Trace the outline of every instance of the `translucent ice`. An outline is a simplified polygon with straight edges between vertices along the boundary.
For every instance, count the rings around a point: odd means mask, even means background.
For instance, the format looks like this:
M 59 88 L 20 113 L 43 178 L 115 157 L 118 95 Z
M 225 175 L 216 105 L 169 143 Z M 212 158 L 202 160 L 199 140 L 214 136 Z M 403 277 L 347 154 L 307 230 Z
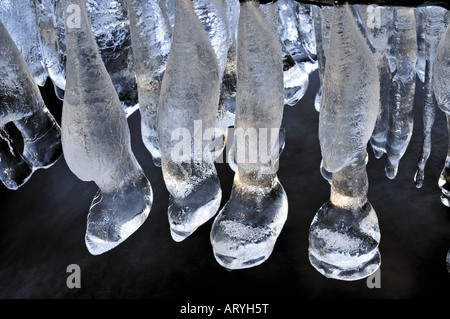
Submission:
M 61 140 L 61 134 L 59 126 L 44 104 L 40 91 L 22 55 L 2 23 L 0 22 L 0 149 L 0 178 L 6 187 L 13 190 L 17 189 L 27 181 L 35 169 L 50 167 L 62 155 Z M 23 151 L 11 137 L 6 126 L 10 121 L 19 130 L 23 139 Z
M 413 8 L 405 8 L 397 7 L 393 9 L 393 21 L 388 42 L 387 56 L 389 61 L 391 61 L 390 66 L 392 76 L 392 80 L 389 92 L 389 127 L 386 144 L 387 161 L 385 169 L 387 177 L 392 179 L 396 176 L 400 160 L 404 154 L 407 148 L 411 138 L 413 130 L 413 108 L 416 76 L 417 45 L 415 16 Z
M 110 0 L 106 1 L 94 0 L 86 0 L 86 8 L 99 51 L 114 85 L 127 116 L 133 113 L 138 107 L 138 97 L 137 86 L 132 61 L 131 39 L 126 4 L 126 0 Z M 64 1 L 56 0 L 38 0 L 38 10 L 41 35 L 41 42 L 43 46 L 44 61 L 49 71 L 50 77 L 54 83 L 57 96 L 62 98 L 65 85 L 66 52 L 65 29 L 65 8 Z
M 328 50 L 330 37 L 331 21 L 333 11 L 333 7 L 329 6 L 320 7 L 316 6 L 313 6 L 313 12 L 315 33 L 316 45 L 316 49 L 318 65 L 319 72 L 320 86 L 315 99 L 315 108 L 318 112 L 320 108 L 322 92 L 322 86 L 324 82 L 324 73 L 326 61 L 326 55 Z
M 215 219 L 211 231 L 211 239 L 214 255 L 219 264 L 228 269 L 240 269 L 256 266 L 265 261 L 270 255 L 287 217 L 287 198 L 284 190 L 277 177 L 278 143 L 271 143 L 274 137 L 278 139 L 284 101 L 283 92 L 283 74 L 280 42 L 268 19 L 262 14 L 256 1 L 241 2 L 238 32 L 238 57 L 235 136 L 235 149 L 237 160 L 237 169 L 234 179 L 231 197 Z M 266 132 L 270 129 L 270 137 Z
M 374 50 L 373 53 L 375 58 L 380 79 L 380 92 L 380 107 L 375 127 L 370 140 L 371 145 L 376 158 L 380 158 L 386 152 L 387 136 L 389 128 L 389 96 L 390 84 L 392 80 L 392 76 L 388 64 L 386 50 L 392 22 L 392 8 L 379 6 L 376 7 L 370 5 L 366 6 L 360 6 L 363 19 L 365 21 L 368 39 L 371 43 Z
M 317 68 L 317 63 L 313 54 L 315 50 L 315 44 L 310 43 L 312 38 L 311 34 L 313 29 L 311 24 L 307 25 L 312 21 L 307 19 L 308 16 L 307 7 L 292 0 L 281 0 L 276 3 L 275 27 L 281 41 L 284 66 L 285 105 L 294 105 L 302 98 L 305 93 L 309 83 L 309 74 Z
M 34 0 L 2 0 L 0 3 L 0 20 L 19 49 L 19 50 L 26 62 L 34 79 L 39 86 L 43 86 L 48 76 L 47 72 L 43 64 L 41 52 L 38 27 L 36 15 L 36 9 Z
M 220 89 L 220 67 L 215 51 L 202 24 L 199 19 L 190 0 L 175 0 L 175 21 L 171 49 L 161 88 L 160 100 L 158 110 L 158 132 L 161 149 L 161 164 L 165 184 L 170 194 L 168 213 L 172 238 L 176 241 L 182 241 L 191 234 L 200 226 L 216 214 L 221 200 L 221 188 L 208 143 L 211 139 L 216 122 Z
M 433 66 L 437 47 L 440 39 L 445 30 L 446 24 L 445 15 L 447 10 L 443 8 L 435 6 L 426 6 L 422 11 L 424 22 L 424 27 L 425 55 L 426 60 L 424 82 L 424 95 L 425 93 L 423 111 L 423 138 L 421 154 L 419 155 L 418 166 L 414 179 L 416 187 L 418 188 L 422 187 L 424 180 L 424 171 L 431 152 L 431 135 L 435 118 L 436 106 L 436 102 L 432 87 L 433 77 Z
M 36 8 L 36 12 L 39 30 L 40 45 L 42 53 L 42 58 L 44 65 L 47 70 L 48 74 L 54 85 L 56 90 L 64 90 L 65 88 L 65 52 L 64 29 L 59 26 L 58 16 L 63 16 L 63 12 L 59 12 L 64 8 L 59 4 L 57 4 L 56 0 L 35 0 Z M 57 91 L 57 96 L 62 99 L 61 94 Z
M 67 61 L 66 70 L 67 78 L 62 117 L 62 141 L 65 159 L 72 172 L 82 181 L 93 181 L 99 186 L 99 190 L 92 203 L 88 214 L 85 240 L 88 249 L 93 255 L 101 254 L 115 247 L 124 241 L 142 225 L 149 214 L 153 198 L 151 186 L 134 156 L 131 149 L 129 129 L 123 109 L 110 77 L 100 56 L 85 8 L 85 0 L 68 0 L 64 3 L 68 15 L 74 11 L 79 12 L 78 21 L 66 20 L 66 33 Z
M 139 108 L 141 116 L 141 131 L 144 144 L 151 154 L 155 165 L 160 167 L 161 163 L 161 153 L 158 140 L 157 125 L 157 112 L 159 100 L 160 89 L 170 50 L 171 38 L 171 26 L 160 1 L 156 0 L 128 0 L 128 9 L 130 24 L 131 37 L 133 46 L 134 68 L 136 75 L 139 99 Z
M 324 276 L 342 280 L 356 280 L 366 277 L 377 270 L 381 262 L 378 247 L 380 233 L 376 214 L 367 198 L 368 182 L 366 170 L 367 156 L 366 147 L 375 125 L 378 111 L 380 84 L 375 59 L 359 29 L 348 5 L 339 6 L 335 5 L 333 14 L 330 41 L 325 72 L 322 100 L 319 119 L 319 136 L 324 169 L 332 174 L 330 200 L 321 207 L 315 216 L 310 227 L 309 238 L 309 256 L 311 264 Z
M 229 54 L 230 45 L 234 45 L 232 39 L 235 26 L 231 25 L 234 23 L 236 13 L 232 8 L 238 4 L 231 1 L 221 0 L 194 0 L 193 4 L 195 11 L 201 22 L 207 34 L 216 55 L 219 65 L 220 82 L 222 83 L 222 88 L 224 88 L 222 79 L 224 75 L 225 70 L 230 71 L 229 64 L 234 62 L 229 59 L 232 58 Z M 219 101 L 216 127 L 217 131 L 211 144 L 211 150 L 215 157 L 219 156 L 225 147 L 229 117 L 225 103 L 223 94 L 227 94 L 229 92 L 222 92 Z
M 450 52 L 450 25 L 449 25 L 441 39 L 437 48 L 435 60 L 433 68 L 433 82 L 432 82 L 434 94 L 439 108 L 445 113 L 447 118 L 448 132 L 450 132 Z M 439 179 L 439 186 L 442 192 L 441 196 L 441 200 L 444 205 L 450 207 L 450 137 L 447 155 L 444 166 Z

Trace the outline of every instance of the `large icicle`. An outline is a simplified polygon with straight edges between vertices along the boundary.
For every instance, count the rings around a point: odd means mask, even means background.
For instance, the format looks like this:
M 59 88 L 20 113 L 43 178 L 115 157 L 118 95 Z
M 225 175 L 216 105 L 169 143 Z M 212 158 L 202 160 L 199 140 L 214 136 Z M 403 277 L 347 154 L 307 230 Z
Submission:
M 67 60 L 66 70 L 67 78 L 62 117 L 62 141 L 65 159 L 72 172 L 82 181 L 94 181 L 100 188 L 91 205 L 88 216 L 85 240 L 88 249 L 93 255 L 101 254 L 119 245 L 138 229 L 147 218 L 151 208 L 153 197 L 151 186 L 134 156 L 131 149 L 129 129 L 122 106 L 110 77 L 100 56 L 85 8 L 85 0 L 66 0 L 64 3 L 67 16 L 65 30 L 66 34 Z
M 160 0 L 128 0 L 128 12 L 130 23 L 130 30 L 133 47 L 133 62 L 137 83 L 139 99 L 139 107 L 141 118 L 141 131 L 144 144 L 152 156 L 155 166 L 161 166 L 161 153 L 158 140 L 157 123 L 157 112 L 161 85 L 167 62 L 170 51 L 171 37 L 171 27 Z
M 0 21 L 0 145 L 0 179 L 7 188 L 15 190 L 24 184 L 36 169 L 50 167 L 62 155 L 61 140 L 61 134 L 59 126 L 44 104 L 40 91 L 26 62 L 5 27 Z M 9 134 L 5 125 L 12 122 L 21 133 L 23 140 L 23 151 L 19 153 L 19 148 Z
M 214 255 L 219 264 L 228 269 L 238 269 L 256 266 L 265 261 L 270 255 L 287 217 L 288 206 L 285 192 L 277 177 L 278 139 L 282 117 L 284 100 L 283 93 L 283 74 L 280 43 L 273 28 L 260 10 L 257 1 L 241 2 L 238 32 L 238 57 L 235 138 L 237 167 L 230 199 L 215 219 L 211 232 L 211 239 Z
M 366 171 L 367 155 L 367 145 L 375 125 L 379 106 L 380 84 L 375 60 L 353 17 L 348 5 L 339 6 L 335 5 L 333 14 L 330 41 L 325 72 L 325 78 L 319 120 L 319 136 L 324 168 L 332 174 L 332 179 L 330 200 L 321 207 L 315 216 L 310 227 L 309 238 L 309 256 L 311 264 L 324 276 L 342 280 L 356 280 L 366 277 L 377 270 L 381 262 L 378 246 L 380 238 L 380 233 L 376 214 L 367 198 L 368 180 Z
M 216 214 L 221 200 L 221 188 L 208 143 L 213 138 L 217 115 L 220 89 L 220 67 L 215 51 L 198 17 L 190 0 L 175 0 L 175 21 L 170 54 L 161 88 L 160 101 L 158 112 L 158 131 L 161 150 L 162 171 L 166 186 L 170 194 L 168 213 L 171 232 L 174 241 L 182 241 L 191 234 L 200 226 Z

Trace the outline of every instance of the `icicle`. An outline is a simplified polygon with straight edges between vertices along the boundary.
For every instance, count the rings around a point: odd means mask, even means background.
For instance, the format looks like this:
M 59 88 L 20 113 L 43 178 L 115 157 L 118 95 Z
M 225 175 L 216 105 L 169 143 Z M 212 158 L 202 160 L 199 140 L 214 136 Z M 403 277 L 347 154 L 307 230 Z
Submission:
M 423 110 L 423 140 L 421 153 L 419 157 L 417 170 L 414 179 L 416 187 L 421 188 L 424 181 L 424 173 L 425 167 L 430 155 L 432 146 L 431 137 L 432 129 L 434 124 L 436 108 L 436 102 L 432 87 L 433 75 L 433 67 L 437 46 L 442 35 L 445 30 L 445 14 L 448 11 L 440 7 L 432 6 L 428 6 L 422 10 L 424 25 L 425 55 L 426 59 L 424 85 L 425 96 Z
M 144 223 L 150 211 L 153 199 L 151 186 L 134 156 L 131 149 L 129 129 L 123 109 L 110 77 L 100 56 L 85 8 L 85 0 L 66 0 L 64 3 L 66 15 L 66 33 L 67 61 L 66 70 L 67 78 L 62 117 L 62 141 L 65 158 L 70 170 L 82 181 L 94 181 L 100 188 L 91 205 L 88 216 L 85 240 L 89 252 L 95 255 L 104 253 L 122 243 Z
M 159 0 L 128 0 L 128 14 L 130 21 L 130 29 L 133 48 L 133 55 L 134 59 L 133 63 L 136 76 L 139 98 L 139 108 L 141 116 L 141 131 L 144 144 L 151 154 L 155 165 L 161 167 L 161 153 L 158 140 L 157 125 L 157 112 L 161 85 L 168 58 L 170 52 L 171 36 L 171 26 Z
M 391 66 L 392 80 L 389 92 L 389 127 L 386 144 L 387 161 L 385 169 L 387 178 L 393 179 L 396 176 L 400 160 L 404 154 L 407 148 L 411 138 L 413 130 L 413 107 L 415 90 L 416 74 L 417 46 L 415 17 L 413 8 L 399 8 L 397 7 L 393 9 L 393 25 L 388 42 L 387 56 Z
M 356 22 L 348 5 L 334 7 L 329 48 L 325 72 L 322 101 L 319 120 L 319 136 L 324 168 L 332 174 L 332 179 L 330 200 L 321 207 L 315 216 L 310 227 L 309 238 L 309 256 L 311 264 L 324 276 L 342 280 L 356 280 L 366 277 L 377 270 L 381 262 L 378 246 L 380 234 L 376 213 L 367 198 L 368 180 L 366 171 L 367 155 L 367 144 L 374 128 L 378 111 L 380 84 L 375 61 L 366 41 L 358 29 Z
M 176 241 L 181 241 L 190 235 L 200 226 L 216 214 L 221 200 L 221 191 L 220 184 L 208 143 L 214 137 L 220 89 L 220 67 L 213 47 L 198 17 L 190 0 L 175 0 L 175 22 L 170 54 L 161 88 L 160 101 L 158 112 L 158 129 L 162 159 L 162 170 L 166 186 L 170 194 L 168 213 L 172 238 Z
M 392 27 L 392 9 L 388 7 L 375 7 L 370 5 L 362 8 L 362 15 L 366 25 L 367 31 L 367 36 L 372 45 L 374 50 L 374 54 L 380 79 L 380 106 L 375 127 L 372 135 L 370 141 L 375 157 L 379 159 L 386 152 L 387 135 L 389 128 L 389 96 L 390 84 L 392 80 L 392 76 L 388 64 L 386 49 L 389 34 Z
M 7 188 L 15 190 L 25 183 L 36 169 L 51 167 L 62 154 L 60 129 L 57 123 L 46 107 L 39 90 L 29 69 L 26 62 L 5 27 L 0 21 L 0 80 L 1 84 L 0 89 L 0 178 Z M 23 150 L 20 154 L 17 146 L 9 135 L 5 125 L 12 122 L 21 133 L 23 140 Z
M 34 0 L 16 0 L 14 1 L 3 1 L 0 6 L 0 19 L 25 60 L 36 83 L 40 86 L 44 85 L 48 76 L 47 71 L 44 66 L 43 61 L 39 38 L 38 23 L 36 15 L 36 8 Z
M 435 60 L 433 68 L 433 80 L 432 85 L 437 104 L 442 111 L 446 114 L 448 131 L 450 136 L 450 56 L 450 24 L 441 39 L 437 48 Z M 441 201 L 445 206 L 450 207 L 450 139 L 449 137 L 449 142 L 446 160 L 439 179 L 439 186 L 442 192 L 441 197 Z
M 333 7 L 322 7 L 314 6 L 313 9 L 314 22 L 316 45 L 317 57 L 319 73 L 320 86 L 316 95 L 314 104 L 316 111 L 320 111 L 321 98 L 322 94 L 322 86 L 324 82 L 324 73 L 326 61 L 326 56 L 328 49 L 330 38 L 331 19 L 333 11 Z
M 283 113 L 283 75 L 280 44 L 275 32 L 260 10 L 257 1 L 241 2 L 238 33 L 238 68 L 236 106 L 235 143 L 238 168 L 234 180 L 231 197 L 215 219 L 211 232 L 211 239 L 214 255 L 219 264 L 228 269 L 238 269 L 256 266 L 265 261 L 270 255 L 287 217 L 287 198 L 284 190 L 277 177 L 278 165 L 277 161 L 279 146 L 273 140 L 277 141 Z M 247 144 L 245 135 L 249 140 Z

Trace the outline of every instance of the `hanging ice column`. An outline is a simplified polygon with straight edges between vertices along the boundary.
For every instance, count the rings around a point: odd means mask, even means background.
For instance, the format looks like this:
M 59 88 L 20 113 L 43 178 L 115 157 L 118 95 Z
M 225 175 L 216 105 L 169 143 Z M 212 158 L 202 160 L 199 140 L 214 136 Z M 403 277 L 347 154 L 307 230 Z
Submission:
M 334 7 L 329 51 L 328 52 L 319 122 L 319 137 L 324 166 L 332 175 L 330 200 L 321 207 L 315 216 L 310 227 L 309 238 L 309 256 L 311 264 L 324 276 L 342 280 L 356 280 L 366 277 L 377 270 L 381 262 L 378 246 L 380 239 L 380 232 L 376 214 L 367 198 L 368 186 L 368 179 L 366 171 L 367 155 L 367 144 L 374 128 L 378 110 L 380 86 L 376 65 L 373 55 L 359 30 L 348 5 Z
M 431 139 L 432 129 L 435 121 L 436 105 L 436 100 L 433 91 L 432 84 L 434 76 L 433 71 L 433 66 L 437 47 L 440 39 L 445 29 L 445 17 L 447 10 L 443 8 L 435 6 L 426 6 L 421 11 L 421 15 L 424 20 L 423 24 L 425 47 L 425 61 L 424 94 L 425 93 L 423 111 L 423 138 L 421 154 L 419 155 L 418 166 L 414 179 L 416 187 L 421 188 L 424 181 L 425 167 L 431 153 L 432 142 Z
M 161 167 L 161 153 L 158 140 L 157 125 L 157 112 L 161 85 L 167 62 L 170 50 L 171 38 L 171 26 L 160 0 L 128 0 L 128 12 L 130 23 L 130 30 L 133 47 L 134 67 L 136 75 L 139 99 L 139 108 L 141 116 L 141 131 L 144 144 L 152 156 L 154 164 Z
M 62 155 L 61 140 L 61 134 L 59 126 L 46 107 L 43 100 L 38 87 L 25 61 L 16 45 L 0 21 L 0 143 L 0 179 L 7 188 L 15 190 L 25 183 L 36 169 L 50 167 Z M 23 139 L 23 152 L 19 153 L 18 147 L 10 137 L 5 126 L 9 122 L 13 123 L 20 132 Z
M 440 109 L 446 114 L 448 130 L 450 136 L 450 25 L 449 24 L 441 40 L 437 49 L 433 70 L 434 75 L 432 84 L 437 103 Z M 441 197 L 441 201 L 445 206 L 450 207 L 450 137 L 449 138 L 449 142 L 446 160 L 439 179 L 439 186 L 442 192 Z
M 103 253 L 119 245 L 141 226 L 149 214 L 152 202 L 152 188 L 131 151 L 129 128 L 120 101 L 100 55 L 90 27 L 85 7 L 85 0 L 66 0 L 65 4 L 66 10 L 66 36 L 67 58 L 66 72 L 67 78 L 62 117 L 62 141 L 65 159 L 72 172 L 83 181 L 94 181 L 100 188 L 91 205 L 87 219 L 86 244 L 89 251 L 95 255 Z
M 217 57 L 200 20 L 196 14 L 191 0 L 175 0 L 175 21 L 171 49 L 162 84 L 158 112 L 158 133 L 161 150 L 161 164 L 164 180 L 169 193 L 169 201 L 168 214 L 172 238 L 176 241 L 182 241 L 217 213 L 221 199 L 221 189 L 209 144 L 214 137 L 220 90 L 220 69 Z
M 386 147 L 387 161 L 385 169 L 387 178 L 394 179 L 397 173 L 400 160 L 403 156 L 407 148 L 413 133 L 413 109 L 415 89 L 416 75 L 417 45 L 415 16 L 413 8 L 397 8 L 393 8 L 393 20 L 391 32 L 388 42 L 387 56 L 392 77 L 392 81 L 389 91 L 388 122 L 389 128 L 387 132 Z
M 211 232 L 211 239 L 214 255 L 219 264 L 228 269 L 238 269 L 251 267 L 261 264 L 270 256 L 287 217 L 288 207 L 286 194 L 277 177 L 278 139 L 284 105 L 283 69 L 280 44 L 274 30 L 260 10 L 256 1 L 241 2 L 238 32 L 238 56 L 235 137 L 237 167 L 230 199 L 215 219 Z

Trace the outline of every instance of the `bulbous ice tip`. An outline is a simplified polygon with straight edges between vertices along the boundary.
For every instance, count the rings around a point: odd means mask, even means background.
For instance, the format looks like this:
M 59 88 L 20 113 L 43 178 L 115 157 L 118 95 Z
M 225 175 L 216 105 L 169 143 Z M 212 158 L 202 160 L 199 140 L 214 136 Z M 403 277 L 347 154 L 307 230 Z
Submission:
M 169 197 L 168 213 L 171 235 L 174 241 L 181 242 L 195 232 L 195 230 L 213 217 L 217 212 L 220 206 L 222 194 L 218 179 L 208 179 L 187 196 L 183 198 L 176 198 L 171 195 Z
M 398 171 L 398 167 L 399 166 L 388 163 L 385 168 L 386 175 L 390 180 L 395 179 L 396 176 Z
M 219 213 L 214 222 L 211 231 L 210 237 L 215 259 L 221 266 L 229 270 L 243 269 L 258 266 L 267 260 L 270 256 L 274 248 L 276 242 L 287 218 L 287 197 L 283 189 L 279 183 L 264 199 L 258 201 L 257 205 L 254 201 L 257 196 L 252 196 L 252 194 L 234 194 Z
M 309 259 L 312 266 L 324 276 L 330 278 L 347 281 L 352 281 L 362 279 L 374 273 L 381 266 L 381 259 L 378 247 L 380 236 L 378 221 L 375 212 L 368 201 L 358 212 L 349 211 L 334 206 L 331 202 L 327 202 L 319 210 L 314 218 L 310 228 L 309 237 Z
M 377 147 L 372 144 L 372 148 L 374 155 L 376 159 L 380 159 L 384 153 L 385 152 L 381 149 Z
M 87 220 L 87 228 L 85 237 L 85 241 L 88 251 L 95 256 L 106 252 L 114 248 L 123 242 L 130 236 L 144 223 L 148 216 L 151 208 L 153 197 L 151 186 L 146 177 L 142 175 L 140 179 L 127 186 L 120 188 L 113 193 L 103 194 L 100 189 L 92 203 Z
M 414 177 L 415 186 L 420 189 L 423 185 L 424 181 L 424 171 L 422 169 L 418 168 Z

